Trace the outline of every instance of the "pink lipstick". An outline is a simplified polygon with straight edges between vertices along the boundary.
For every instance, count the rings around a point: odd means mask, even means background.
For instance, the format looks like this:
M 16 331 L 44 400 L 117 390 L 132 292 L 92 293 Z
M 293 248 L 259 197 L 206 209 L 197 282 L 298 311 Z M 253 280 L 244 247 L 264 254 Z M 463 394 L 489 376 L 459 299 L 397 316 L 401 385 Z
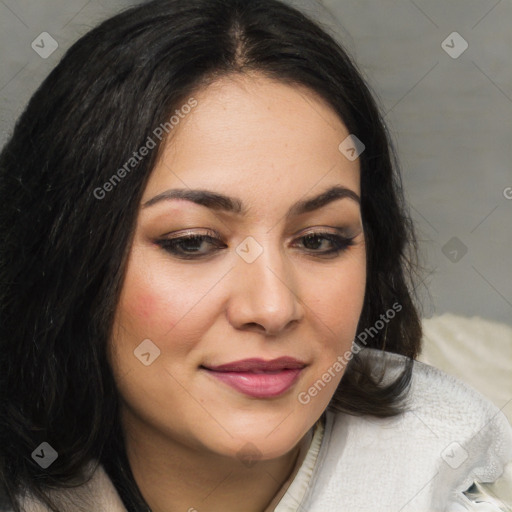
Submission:
M 255 358 L 242 360 L 215 366 L 203 366 L 202 368 L 214 377 L 240 392 L 255 398 L 269 398 L 279 396 L 291 388 L 298 378 L 306 364 L 296 359 L 289 357 L 282 357 L 269 361 Z

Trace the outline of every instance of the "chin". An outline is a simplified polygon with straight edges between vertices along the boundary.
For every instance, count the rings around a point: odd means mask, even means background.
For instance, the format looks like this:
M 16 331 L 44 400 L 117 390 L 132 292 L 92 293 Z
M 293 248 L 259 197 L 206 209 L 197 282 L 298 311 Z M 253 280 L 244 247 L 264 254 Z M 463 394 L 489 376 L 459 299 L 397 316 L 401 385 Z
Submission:
M 208 449 L 220 455 L 238 459 L 242 461 L 259 460 L 272 460 L 285 455 L 291 451 L 303 437 L 311 427 L 307 420 L 299 421 L 292 415 L 282 414 L 273 421 L 255 422 L 244 427 L 227 423 L 225 429 L 234 437 L 230 437 L 225 431 L 216 443 L 211 434 L 203 440 Z M 207 432 L 203 431 L 203 435 Z

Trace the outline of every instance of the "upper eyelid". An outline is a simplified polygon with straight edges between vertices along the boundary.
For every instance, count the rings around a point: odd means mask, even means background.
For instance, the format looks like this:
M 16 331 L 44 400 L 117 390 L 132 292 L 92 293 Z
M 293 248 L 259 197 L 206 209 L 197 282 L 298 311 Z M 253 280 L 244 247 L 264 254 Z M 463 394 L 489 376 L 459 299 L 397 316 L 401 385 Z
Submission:
M 293 239 L 296 240 L 300 240 L 310 236 L 317 236 L 328 240 L 330 236 L 337 238 L 351 245 L 360 233 L 352 235 L 344 235 L 339 232 L 335 232 L 324 230 L 317 230 L 300 234 Z M 182 240 L 201 239 L 201 241 L 210 240 L 214 241 L 213 245 L 223 242 L 216 236 L 210 236 L 209 234 L 201 233 L 190 233 L 173 237 L 165 238 L 161 238 L 155 242 L 161 244 L 167 242 L 178 241 Z
M 318 229 L 313 231 L 301 233 L 293 238 L 293 241 L 302 240 L 309 236 L 315 236 L 329 240 L 330 236 L 336 238 L 343 243 L 350 245 L 356 244 L 355 239 L 363 232 L 352 234 L 344 234 L 339 231 L 333 231 Z M 157 245 L 163 244 L 171 242 L 175 242 L 179 244 L 181 240 L 186 240 L 201 239 L 201 243 L 208 242 L 213 246 L 226 245 L 221 239 L 221 237 L 214 236 L 204 233 L 196 233 L 188 232 L 188 234 L 179 235 L 174 237 L 162 238 L 156 241 Z M 330 243 L 335 243 L 332 239 Z
M 362 230 L 354 230 L 350 228 L 335 228 L 337 227 L 325 228 L 320 227 L 316 228 L 314 227 L 309 231 L 305 231 L 294 235 L 295 238 L 301 238 L 313 234 L 326 234 L 337 235 L 346 238 L 353 238 L 362 233 Z M 160 238 L 175 239 L 200 237 L 213 238 L 219 239 L 223 238 L 221 234 L 215 230 L 204 228 L 204 232 L 198 231 L 200 232 L 192 231 L 196 228 L 192 228 L 188 229 L 180 230 L 176 232 L 171 232 L 164 235 Z M 171 233 L 176 236 L 170 237 Z M 179 232 L 183 231 L 183 233 Z

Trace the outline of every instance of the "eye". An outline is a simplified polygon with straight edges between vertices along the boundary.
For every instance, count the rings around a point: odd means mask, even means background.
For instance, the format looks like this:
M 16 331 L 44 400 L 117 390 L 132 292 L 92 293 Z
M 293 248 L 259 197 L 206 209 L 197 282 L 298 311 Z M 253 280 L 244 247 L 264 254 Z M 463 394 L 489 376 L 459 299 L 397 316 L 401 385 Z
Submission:
M 188 232 L 186 235 L 180 236 L 176 235 L 172 237 L 156 240 L 155 243 L 173 256 L 183 259 L 197 259 L 208 256 L 228 246 L 221 241 L 220 235 L 213 231 L 208 231 L 208 234 L 201 234 Z M 325 232 L 311 232 L 297 239 L 306 252 L 321 257 L 335 257 L 346 250 L 353 245 L 355 237 L 346 237 L 335 233 Z M 207 249 L 209 245 L 211 249 Z
M 354 245 L 354 241 L 355 237 L 347 237 L 337 234 L 329 232 L 312 232 L 299 238 L 298 240 L 303 240 L 302 245 L 305 246 L 308 252 L 321 256 L 328 256 L 335 257 L 346 250 L 351 246 Z M 323 246 L 325 247 L 325 242 L 327 242 L 330 248 L 323 250 L 317 250 Z
M 196 259 L 210 255 L 213 251 L 203 251 L 200 249 L 209 245 L 214 247 L 218 250 L 226 246 L 220 239 L 219 235 L 212 231 L 208 231 L 209 234 L 200 234 L 194 233 L 183 236 L 173 236 L 175 237 L 157 240 L 156 243 L 170 254 L 179 258 L 186 259 Z

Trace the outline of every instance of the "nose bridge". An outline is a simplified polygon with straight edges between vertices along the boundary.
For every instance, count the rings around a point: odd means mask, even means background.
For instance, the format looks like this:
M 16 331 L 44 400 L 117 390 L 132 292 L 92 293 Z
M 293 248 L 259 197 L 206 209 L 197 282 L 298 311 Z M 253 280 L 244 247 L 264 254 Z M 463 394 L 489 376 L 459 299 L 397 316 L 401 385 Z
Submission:
M 236 274 L 237 292 L 232 313 L 232 320 L 240 327 L 244 324 L 258 324 L 267 331 L 275 333 L 283 329 L 291 322 L 298 319 L 300 314 L 300 304 L 298 298 L 297 284 L 293 269 L 284 252 L 271 235 L 256 239 L 248 236 L 239 246 L 236 251 L 241 260 L 237 264 L 238 269 Z

